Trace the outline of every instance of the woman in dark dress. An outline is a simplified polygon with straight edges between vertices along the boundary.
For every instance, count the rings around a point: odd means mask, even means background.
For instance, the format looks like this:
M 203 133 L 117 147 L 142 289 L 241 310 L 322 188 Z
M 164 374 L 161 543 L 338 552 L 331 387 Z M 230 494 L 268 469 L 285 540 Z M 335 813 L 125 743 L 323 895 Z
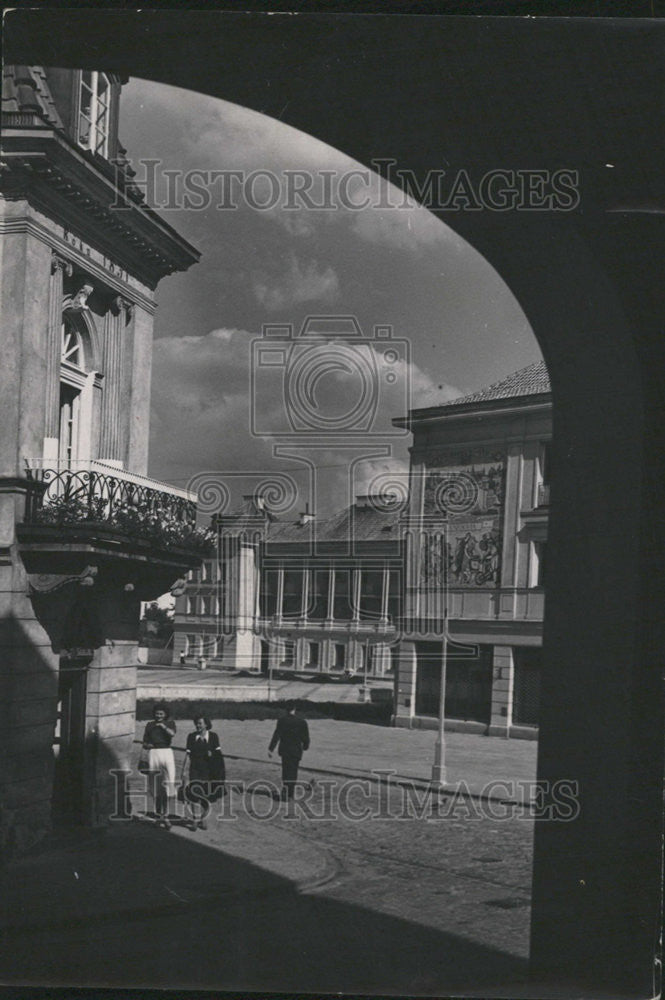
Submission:
M 210 804 L 223 794 L 223 785 L 225 778 L 225 764 L 218 737 L 212 730 L 212 724 L 208 718 L 200 716 L 192 719 L 196 730 L 188 735 L 182 774 L 185 807 L 189 818 L 189 828 L 193 830 L 199 828 L 206 829 L 206 819 L 210 811 Z M 201 807 L 201 816 L 197 819 L 197 808 Z M 186 782 L 185 775 L 189 768 L 189 774 Z

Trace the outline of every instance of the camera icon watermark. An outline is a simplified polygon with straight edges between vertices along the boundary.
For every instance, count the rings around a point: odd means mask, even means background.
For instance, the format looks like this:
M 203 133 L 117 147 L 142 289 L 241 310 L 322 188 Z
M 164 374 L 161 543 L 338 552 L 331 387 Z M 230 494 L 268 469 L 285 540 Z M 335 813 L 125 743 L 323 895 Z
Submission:
M 307 317 L 297 333 L 292 324 L 265 324 L 261 336 L 252 341 L 250 367 L 251 433 L 258 437 L 317 439 L 338 439 L 405 436 L 409 430 L 379 423 L 380 414 L 404 414 L 410 409 L 411 394 L 410 375 L 410 342 L 394 336 L 390 325 L 375 325 L 370 336 L 364 334 L 356 317 L 351 315 Z

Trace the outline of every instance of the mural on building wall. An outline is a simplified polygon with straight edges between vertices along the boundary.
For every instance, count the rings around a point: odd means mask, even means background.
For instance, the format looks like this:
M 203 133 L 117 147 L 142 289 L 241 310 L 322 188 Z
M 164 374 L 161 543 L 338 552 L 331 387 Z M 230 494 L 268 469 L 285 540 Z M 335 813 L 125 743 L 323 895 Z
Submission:
M 444 585 L 447 570 L 448 586 L 491 587 L 498 586 L 500 579 L 500 562 L 505 474 L 505 457 L 503 453 L 480 448 L 440 453 L 428 461 L 424 495 L 424 513 L 427 518 L 436 518 L 444 512 L 447 521 L 445 541 L 440 530 L 431 534 L 422 553 L 420 576 L 422 586 L 437 589 Z

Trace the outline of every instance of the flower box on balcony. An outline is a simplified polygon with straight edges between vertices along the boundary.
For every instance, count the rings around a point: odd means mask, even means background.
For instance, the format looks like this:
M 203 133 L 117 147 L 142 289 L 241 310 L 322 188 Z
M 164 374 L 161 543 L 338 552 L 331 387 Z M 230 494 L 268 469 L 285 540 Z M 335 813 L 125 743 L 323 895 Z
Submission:
M 98 585 L 135 591 L 144 600 L 153 599 L 214 552 L 214 535 L 196 527 L 196 499 L 194 495 L 96 461 L 78 468 L 45 468 L 42 463 L 28 464 L 28 475 L 37 488 L 29 492 L 23 523 L 17 525 L 17 536 L 28 574 L 69 578 L 94 565 Z
M 214 533 L 196 527 L 196 495 L 138 475 L 130 474 L 101 462 L 93 462 L 71 468 L 49 468 L 38 462 L 27 463 L 27 474 L 40 488 L 33 491 L 26 507 L 25 524 L 48 525 L 64 529 L 84 525 L 94 525 L 96 530 L 111 530 L 133 538 L 136 544 L 146 542 L 152 547 L 162 549 L 181 549 L 196 552 L 202 556 L 209 555 L 214 551 Z

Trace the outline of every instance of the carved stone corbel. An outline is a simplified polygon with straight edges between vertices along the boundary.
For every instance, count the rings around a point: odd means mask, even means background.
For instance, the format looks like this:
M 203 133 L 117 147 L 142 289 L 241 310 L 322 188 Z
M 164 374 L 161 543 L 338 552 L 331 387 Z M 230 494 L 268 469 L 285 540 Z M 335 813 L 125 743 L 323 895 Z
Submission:
M 75 312 L 81 312 L 88 311 L 89 307 L 87 301 L 89 297 L 93 294 L 94 289 L 92 285 L 86 282 L 75 294 L 67 307 L 68 311 Z
M 115 316 L 119 316 L 124 311 L 126 323 L 130 321 L 133 315 L 134 308 L 134 304 L 120 295 L 117 295 L 111 300 L 110 309 Z
M 69 584 L 78 584 L 82 586 L 93 586 L 98 572 L 98 566 L 88 565 L 78 575 L 49 574 L 29 574 L 28 579 L 30 592 L 37 593 L 50 593 L 56 591 Z
M 51 274 L 55 273 L 58 269 L 62 270 L 63 274 L 71 278 L 73 274 L 73 266 L 71 262 L 61 257 L 56 253 L 52 251 L 51 262 Z

